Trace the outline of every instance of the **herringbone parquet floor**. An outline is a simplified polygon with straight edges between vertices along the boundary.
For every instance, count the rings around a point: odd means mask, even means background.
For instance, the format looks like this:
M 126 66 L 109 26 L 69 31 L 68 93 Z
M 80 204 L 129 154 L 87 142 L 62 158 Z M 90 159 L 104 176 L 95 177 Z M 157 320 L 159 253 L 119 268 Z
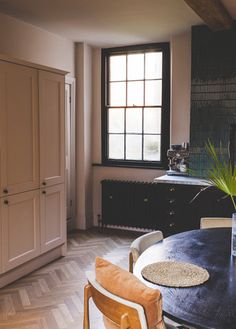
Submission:
M 94 260 L 96 256 L 100 256 L 124 268 L 128 269 L 128 256 L 130 243 L 135 238 L 142 233 L 126 232 L 118 230 L 106 230 L 93 229 L 86 231 L 78 231 L 70 235 L 68 241 L 68 253 L 66 257 L 61 258 L 6 287 L 0 290 L 0 329 L 82 329 L 83 311 L 83 288 L 86 282 L 85 271 L 94 269 Z M 91 329 L 100 329 L 104 328 L 102 324 L 101 317 L 95 307 L 91 302 Z

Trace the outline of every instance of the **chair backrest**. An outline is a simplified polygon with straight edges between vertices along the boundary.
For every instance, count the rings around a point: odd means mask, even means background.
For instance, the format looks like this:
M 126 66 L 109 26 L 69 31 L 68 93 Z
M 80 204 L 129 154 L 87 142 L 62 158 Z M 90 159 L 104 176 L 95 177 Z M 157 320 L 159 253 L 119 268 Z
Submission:
M 232 227 L 232 220 L 231 218 L 217 217 L 205 217 L 201 218 L 200 228 L 202 229 L 213 228 L 228 227 Z
M 133 272 L 133 265 L 137 260 L 140 255 L 149 247 L 154 244 L 162 240 L 163 240 L 163 233 L 160 231 L 155 231 L 148 233 L 141 236 L 134 240 L 131 244 L 130 248 L 131 250 L 129 258 L 129 266 L 130 272 Z
M 120 326 L 121 329 L 148 329 L 146 318 L 143 307 L 139 304 L 126 300 L 111 293 L 102 287 L 96 280 L 94 273 L 90 272 L 86 272 L 87 277 L 89 284 L 85 287 L 84 294 L 84 329 L 89 329 L 89 305 L 88 301 L 91 296 L 94 302 L 97 307 L 105 317 L 109 319 L 116 324 Z

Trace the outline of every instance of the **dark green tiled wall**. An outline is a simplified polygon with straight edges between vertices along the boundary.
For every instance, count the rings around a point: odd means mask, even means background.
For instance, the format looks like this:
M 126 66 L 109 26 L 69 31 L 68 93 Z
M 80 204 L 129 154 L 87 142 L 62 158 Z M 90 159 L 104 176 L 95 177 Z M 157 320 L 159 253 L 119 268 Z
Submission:
M 192 28 L 192 79 L 191 102 L 190 146 L 190 167 L 192 175 L 201 176 L 206 176 L 209 165 L 209 159 L 206 154 L 205 149 L 205 143 L 209 138 L 217 148 L 221 141 L 225 156 L 227 157 L 230 124 L 236 123 L 236 29 L 234 28 L 230 31 L 218 32 L 213 33 L 206 26 L 198 26 Z

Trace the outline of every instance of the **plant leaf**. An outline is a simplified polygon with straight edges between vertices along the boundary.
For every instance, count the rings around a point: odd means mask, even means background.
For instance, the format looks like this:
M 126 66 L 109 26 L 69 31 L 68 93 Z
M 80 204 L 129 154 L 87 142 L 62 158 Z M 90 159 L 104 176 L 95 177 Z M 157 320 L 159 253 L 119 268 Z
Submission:
M 233 197 L 236 196 L 236 166 L 232 167 L 231 165 L 226 162 L 223 152 L 221 143 L 218 155 L 214 146 L 209 139 L 206 145 L 206 150 L 212 161 L 212 164 L 209 170 L 208 175 L 208 179 L 209 183 L 225 193 L 230 196 L 235 209 L 236 210 L 235 202 Z

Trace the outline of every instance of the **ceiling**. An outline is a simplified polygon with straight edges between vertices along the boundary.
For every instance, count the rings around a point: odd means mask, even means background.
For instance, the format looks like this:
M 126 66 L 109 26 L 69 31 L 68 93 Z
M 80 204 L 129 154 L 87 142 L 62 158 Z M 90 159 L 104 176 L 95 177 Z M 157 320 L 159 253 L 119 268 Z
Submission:
M 173 35 L 189 30 L 192 25 L 203 24 L 202 20 L 189 8 L 183 0 L 75 0 L 0 0 L 0 11 L 6 14 L 46 30 L 77 42 L 86 42 L 92 45 L 104 47 L 122 45 L 166 41 Z M 236 17 L 236 0 L 221 0 L 230 11 Z

